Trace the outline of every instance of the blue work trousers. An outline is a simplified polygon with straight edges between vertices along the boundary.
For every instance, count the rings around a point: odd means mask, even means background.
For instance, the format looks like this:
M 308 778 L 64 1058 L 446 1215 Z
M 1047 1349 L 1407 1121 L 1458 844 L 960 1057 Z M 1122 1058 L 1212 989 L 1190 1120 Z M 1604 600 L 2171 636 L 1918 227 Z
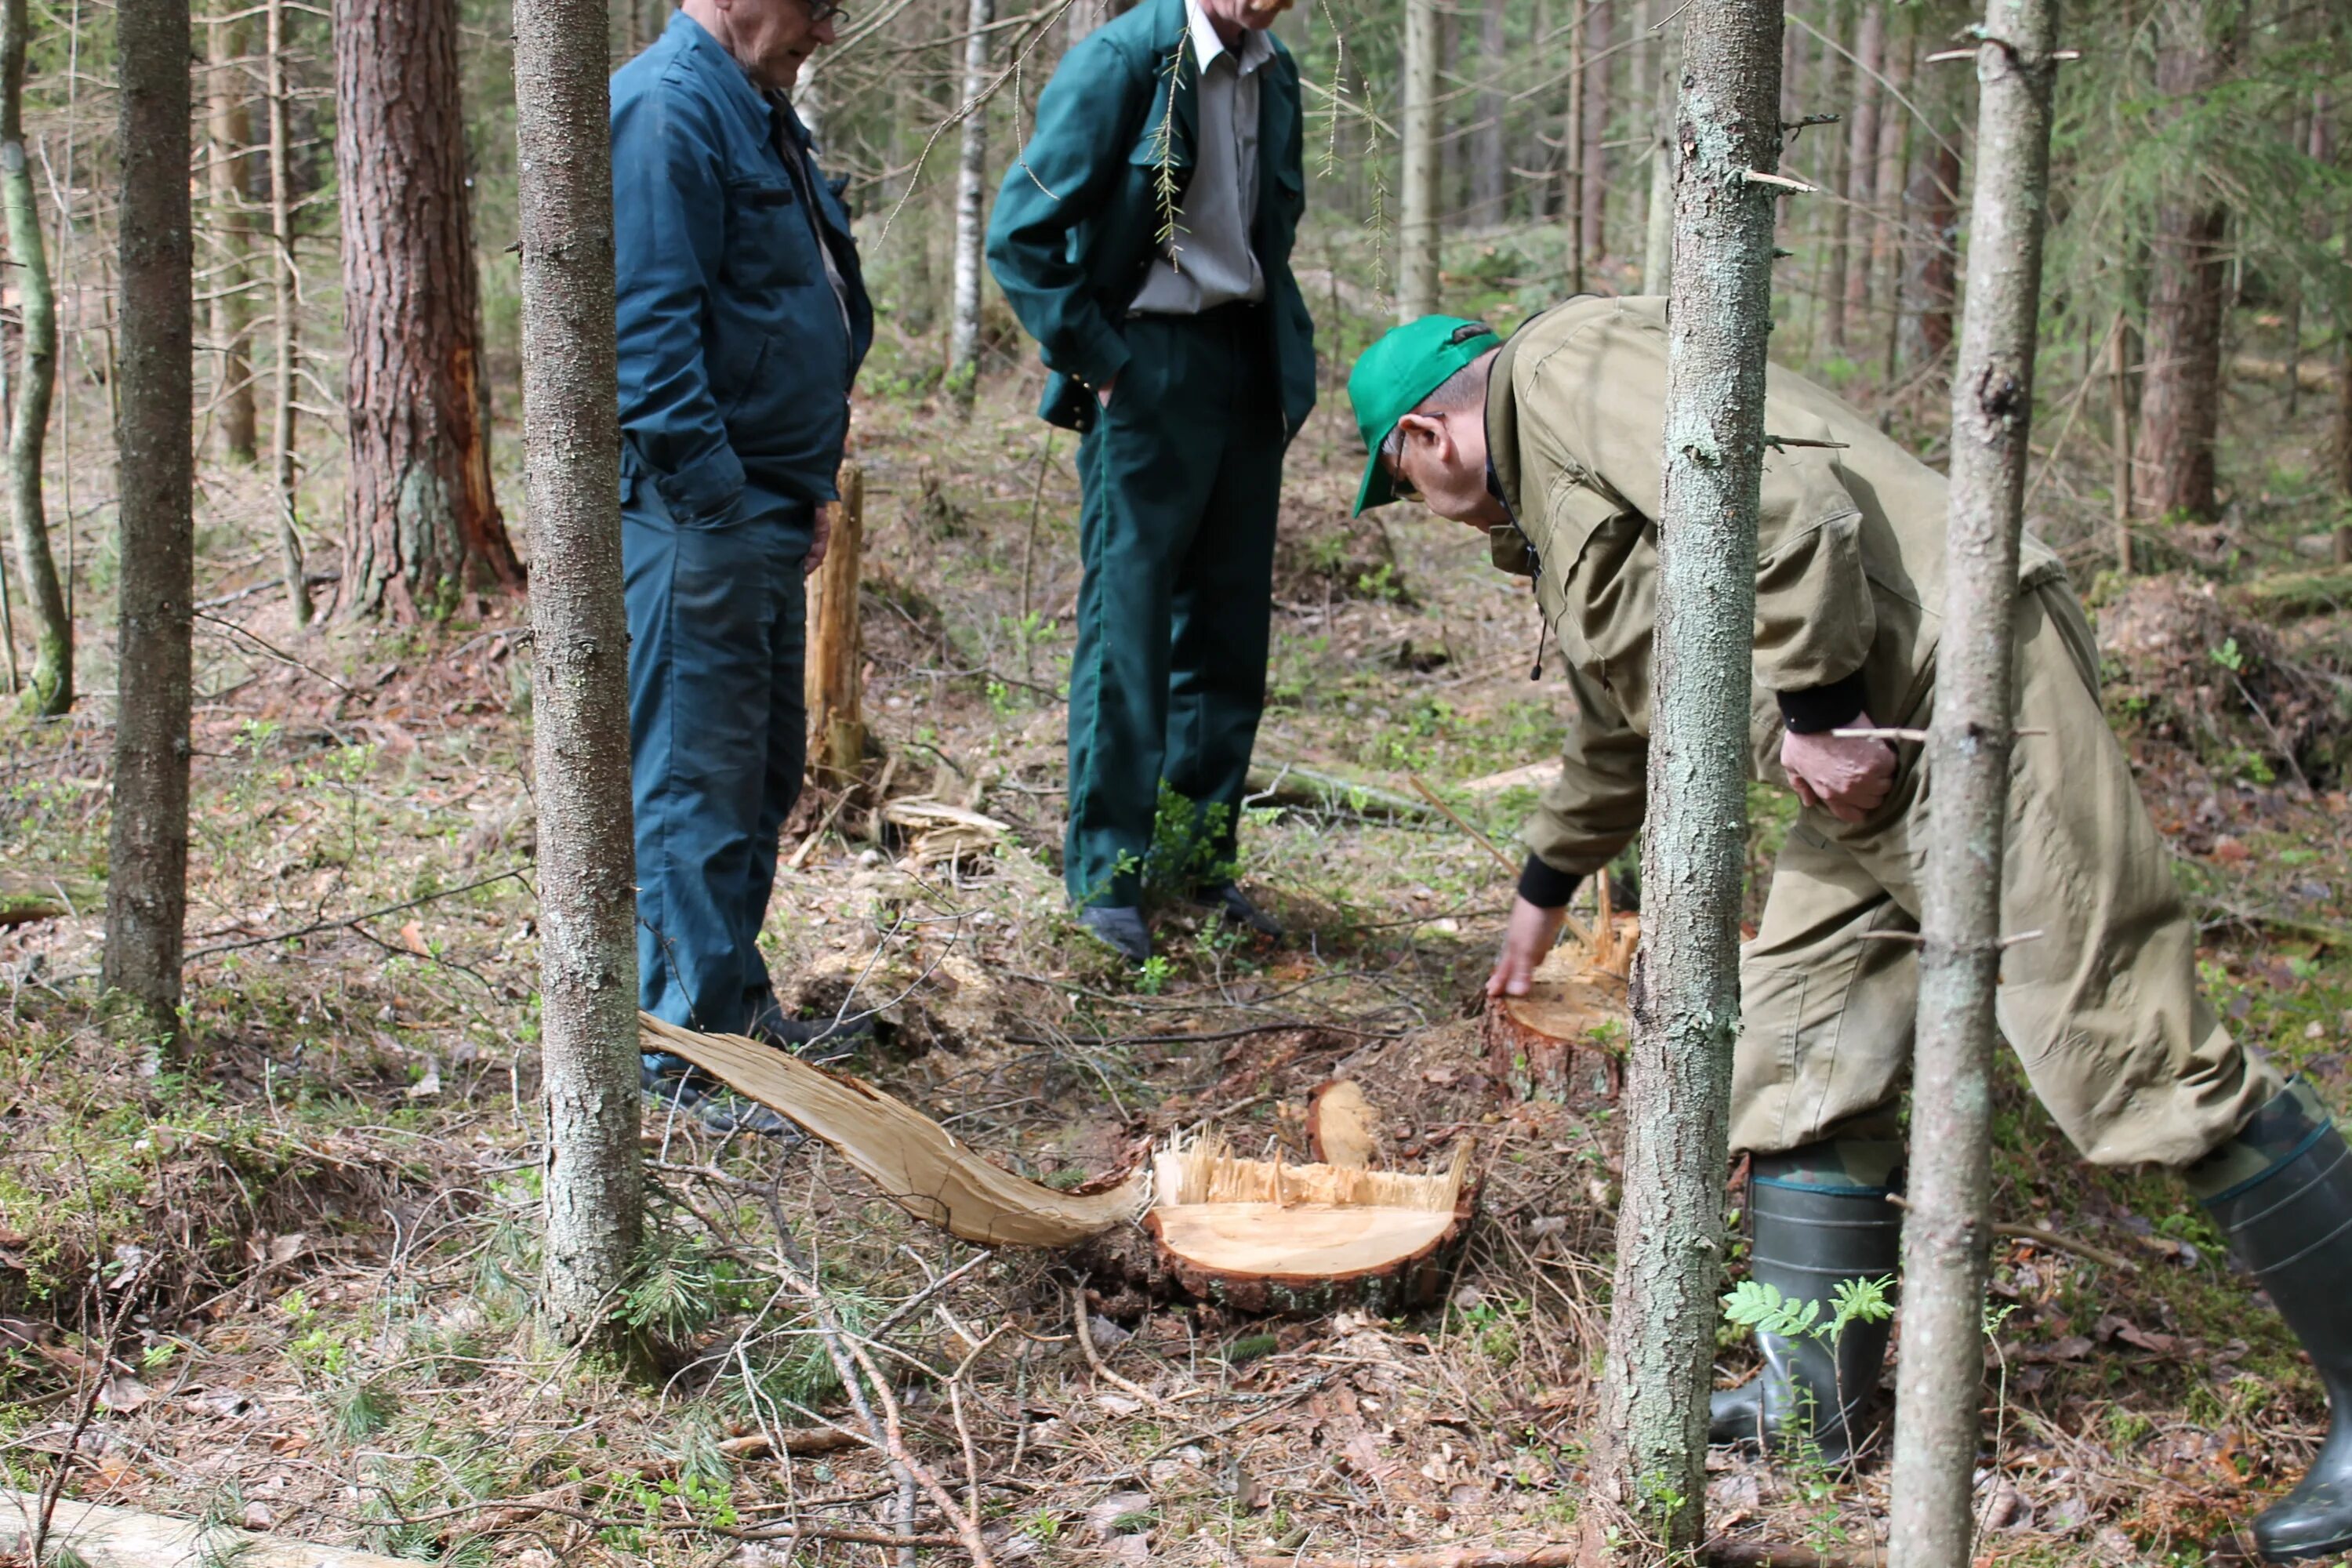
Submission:
M 814 516 L 806 505 L 750 492 L 712 526 L 678 523 L 650 484 L 638 483 L 624 512 L 624 565 L 628 625 L 641 1007 L 664 1020 L 709 1032 L 743 1032 L 775 999 L 757 942 L 775 879 L 781 829 L 800 792 L 805 761 L 803 563 L 812 546 Z

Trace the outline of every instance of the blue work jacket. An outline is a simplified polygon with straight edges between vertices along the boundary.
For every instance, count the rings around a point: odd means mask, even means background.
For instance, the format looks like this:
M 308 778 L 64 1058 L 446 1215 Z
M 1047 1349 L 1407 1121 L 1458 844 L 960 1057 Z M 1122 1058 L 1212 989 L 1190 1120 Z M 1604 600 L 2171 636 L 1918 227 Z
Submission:
M 1005 174 L 992 215 L 987 249 L 991 268 L 1017 317 L 1038 343 L 1049 375 L 1039 414 L 1049 422 L 1080 430 L 1091 426 L 1099 407 L 1091 388 L 1108 384 L 1129 357 L 1123 335 L 1127 313 L 1160 247 L 1158 237 L 1168 216 L 1158 185 L 1164 169 L 1181 202 L 1195 167 L 1199 69 L 1189 35 L 1186 0 L 1145 0 L 1070 47 L 1040 98 L 1033 131 Z M 1317 382 L 1312 322 L 1289 265 L 1295 235 L 1304 206 L 1303 121 L 1299 72 L 1288 49 L 1276 38 L 1274 59 L 1259 70 L 1259 190 L 1250 242 L 1268 289 L 1265 310 L 1286 432 L 1295 434 L 1315 405 Z
M 789 108 L 763 94 L 711 35 L 683 13 L 674 14 L 660 38 L 612 77 L 611 121 L 624 500 L 649 483 L 680 522 L 702 526 L 730 520 L 747 489 L 808 504 L 833 500 L 847 428 L 849 387 L 872 338 L 873 318 L 845 206 L 806 151 L 808 139 Z M 824 269 L 827 251 L 845 287 L 838 299 Z

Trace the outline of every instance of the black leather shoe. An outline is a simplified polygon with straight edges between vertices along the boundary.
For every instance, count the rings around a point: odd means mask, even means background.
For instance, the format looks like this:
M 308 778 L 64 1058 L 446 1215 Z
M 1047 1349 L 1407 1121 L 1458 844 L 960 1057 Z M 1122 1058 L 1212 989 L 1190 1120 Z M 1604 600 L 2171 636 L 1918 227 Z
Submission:
M 1139 966 L 1149 962 L 1152 955 L 1151 938 L 1138 909 L 1133 907 L 1089 906 L 1077 910 L 1077 921 L 1081 927 L 1131 963 Z
M 2271 1155 L 2267 1169 L 2206 1201 L 2241 1263 L 2253 1272 L 2314 1363 L 2329 1399 L 2331 1417 L 2327 1436 L 2301 1482 L 2252 1522 L 2257 1545 L 2263 1558 L 2275 1563 L 2330 1560 L 2352 1552 L 2352 1151 L 2313 1090 L 2293 1083 L 2255 1115 L 2233 1142 Z
M 814 1045 L 839 1046 L 874 1035 L 872 1017 L 854 1016 L 837 1023 L 832 1018 L 803 1019 L 786 1016 L 772 1007 L 757 1017 L 746 1030 L 748 1037 L 772 1047 L 798 1056 Z
M 1815 1149 L 1753 1159 L 1747 1212 L 1753 1279 L 1775 1287 L 1789 1302 L 1819 1301 L 1827 1321 L 1836 1289 L 1844 1280 L 1882 1279 L 1895 1273 L 1899 1259 L 1901 1213 L 1886 1201 L 1891 1188 L 1854 1184 L 1822 1172 L 1825 1162 Z M 1832 1342 L 1758 1333 L 1765 1366 L 1748 1384 L 1713 1395 L 1708 1441 L 1775 1451 L 1810 1439 L 1827 1463 L 1842 1462 L 1860 1446 L 1885 1362 L 1891 1322 L 1849 1322 Z
M 1192 902 L 1213 912 L 1227 924 L 1239 926 L 1277 941 L 1286 936 L 1286 930 L 1279 921 L 1255 904 L 1236 883 L 1227 882 L 1213 887 L 1197 889 L 1192 896 Z
M 641 1089 L 659 1112 L 683 1111 L 707 1131 L 722 1136 L 739 1131 L 764 1136 L 800 1138 L 797 1126 L 764 1105 L 737 1095 L 685 1059 L 667 1053 L 641 1053 Z

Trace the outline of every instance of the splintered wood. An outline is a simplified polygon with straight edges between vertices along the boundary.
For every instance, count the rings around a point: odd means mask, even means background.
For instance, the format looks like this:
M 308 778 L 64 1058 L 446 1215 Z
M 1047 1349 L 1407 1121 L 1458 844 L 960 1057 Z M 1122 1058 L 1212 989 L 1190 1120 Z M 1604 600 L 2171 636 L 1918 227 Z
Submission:
M 1494 1077 L 1519 1097 L 1544 1096 L 1580 1108 L 1616 1101 L 1629 1013 L 1627 979 L 1640 935 L 1637 916 L 1612 914 L 1606 900 L 1604 880 L 1601 911 L 1590 942 L 1571 942 L 1555 949 L 1537 970 L 1527 996 L 1500 998 L 1487 1005 L 1483 1027 Z
M 1235 1157 L 1219 1133 L 1174 1140 L 1124 1178 L 1098 1192 L 1065 1193 L 1010 1173 L 981 1157 L 925 1116 L 869 1084 L 817 1068 L 741 1037 L 700 1035 L 641 1015 L 645 1047 L 682 1056 L 736 1090 L 787 1116 L 835 1150 L 902 1208 L 979 1244 L 1066 1248 L 1138 1220 L 1152 1242 L 1153 1278 L 1240 1312 L 1315 1312 L 1353 1303 L 1389 1312 L 1436 1299 L 1466 1232 L 1475 1199 L 1467 1143 L 1457 1146 L 1446 1170 L 1427 1174 L 1372 1168 L 1379 1119 L 1354 1083 L 1337 1081 L 1318 1089 L 1309 1114 L 1310 1140 L 1324 1160 L 1304 1164 Z

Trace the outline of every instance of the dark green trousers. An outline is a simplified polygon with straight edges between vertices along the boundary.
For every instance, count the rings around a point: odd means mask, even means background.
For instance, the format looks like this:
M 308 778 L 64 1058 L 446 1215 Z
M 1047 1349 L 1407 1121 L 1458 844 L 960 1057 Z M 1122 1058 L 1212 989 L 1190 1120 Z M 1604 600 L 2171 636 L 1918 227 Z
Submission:
M 1282 459 L 1286 442 L 1264 310 L 1244 305 L 1193 317 L 1137 316 L 1126 322 L 1131 359 L 1118 379 L 1110 406 L 1082 440 L 1081 588 L 1070 690 L 1066 886 L 1075 904 L 1135 905 L 1162 781 L 1191 805 L 1197 842 L 1187 860 L 1196 869 L 1232 862 L 1246 772 L 1265 700 L 1272 562 Z

